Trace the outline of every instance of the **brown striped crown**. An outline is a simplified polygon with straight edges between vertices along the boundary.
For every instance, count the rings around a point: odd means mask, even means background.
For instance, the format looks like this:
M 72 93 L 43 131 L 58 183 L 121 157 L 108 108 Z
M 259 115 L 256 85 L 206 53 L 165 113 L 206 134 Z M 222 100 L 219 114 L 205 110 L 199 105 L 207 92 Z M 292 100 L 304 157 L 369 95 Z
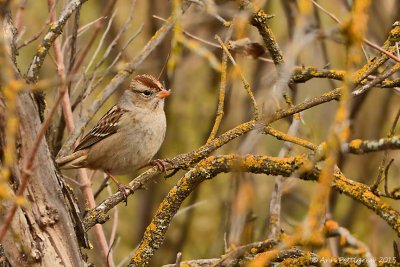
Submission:
M 149 88 L 154 89 L 159 91 L 164 90 L 165 90 L 164 87 L 157 79 L 150 75 L 146 74 L 141 74 L 143 75 L 137 75 L 133 80 L 133 81 L 141 84 Z

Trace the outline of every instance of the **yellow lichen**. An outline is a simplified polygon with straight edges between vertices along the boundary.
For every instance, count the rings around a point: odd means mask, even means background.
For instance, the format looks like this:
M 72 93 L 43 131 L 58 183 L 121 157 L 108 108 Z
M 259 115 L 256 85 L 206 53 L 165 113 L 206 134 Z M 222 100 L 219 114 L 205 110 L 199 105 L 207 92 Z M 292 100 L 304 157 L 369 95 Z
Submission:
M 324 226 L 326 231 L 329 232 L 330 232 L 338 228 L 339 226 L 339 225 L 336 221 L 332 220 L 328 220 L 326 221 Z
M 360 139 L 356 139 L 352 140 L 349 144 L 349 147 L 355 149 L 360 149 L 360 148 L 362 144 L 362 140 Z
M 46 51 L 45 47 L 44 47 L 41 45 L 39 45 L 37 49 L 38 54 L 42 54 Z

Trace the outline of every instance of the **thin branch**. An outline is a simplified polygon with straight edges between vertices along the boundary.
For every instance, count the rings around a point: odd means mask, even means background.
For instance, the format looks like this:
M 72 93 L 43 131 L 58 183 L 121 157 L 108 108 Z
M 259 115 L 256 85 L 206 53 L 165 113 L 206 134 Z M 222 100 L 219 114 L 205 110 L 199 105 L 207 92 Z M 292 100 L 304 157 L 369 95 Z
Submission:
M 378 169 L 378 174 L 376 179 L 374 183 L 371 187 L 371 191 L 375 192 L 382 180 L 385 179 L 384 173 L 385 167 L 386 162 L 388 157 L 388 151 L 386 150 L 384 154 L 383 158 Z M 400 109 L 399 109 L 390 129 L 387 135 L 388 138 L 392 138 L 394 136 L 396 127 L 400 117 Z
M 369 82 L 368 82 L 360 88 L 352 92 L 353 95 L 360 95 L 364 93 L 368 90 L 376 85 L 381 83 L 387 78 L 400 70 L 400 63 L 396 63 L 392 68 L 385 72 L 377 76 L 373 81 Z
M 378 51 L 384 54 L 390 58 L 400 63 L 400 58 L 396 56 L 390 52 L 384 49 L 378 45 L 364 38 L 362 40 L 369 46 Z M 343 26 L 342 22 L 335 16 L 330 12 L 328 11 L 316 2 L 317 1 L 312 0 L 312 3 L 320 9 L 326 14 L 340 25 Z
M 391 149 L 400 149 L 400 136 L 392 136 L 394 137 L 385 138 L 381 138 L 377 140 L 367 140 L 355 139 L 349 142 L 342 145 L 342 151 L 344 152 L 356 154 L 363 154 L 373 152 L 381 151 Z
M 225 95 L 227 79 L 227 62 L 228 56 L 223 49 L 223 53 L 221 63 L 221 79 L 218 97 L 218 101 L 217 112 L 215 119 L 214 125 L 208 138 L 207 143 L 214 139 L 219 129 L 222 119 L 224 115 L 224 111 Z M 231 37 L 232 33 L 232 27 L 230 27 L 226 38 L 226 42 Z
M 27 0 L 20 0 L 17 11 L 16 10 L 15 19 L 15 26 L 18 32 L 20 33 L 22 29 L 22 26 L 25 9 L 26 8 Z
M 258 10 L 257 12 L 253 14 L 253 16 L 251 20 L 252 25 L 256 27 L 262 37 L 267 48 L 270 53 L 275 65 L 278 66 L 283 64 L 284 60 L 282 52 L 278 44 L 275 39 L 275 37 L 273 33 L 269 27 L 267 23 L 267 20 L 274 16 L 270 16 L 268 15 L 262 10 Z
M 249 83 L 247 81 L 243 73 L 232 56 L 228 49 L 219 36 L 216 36 L 217 41 L 219 42 L 225 53 L 227 55 L 231 62 L 234 66 L 239 74 L 244 87 L 251 100 L 253 106 L 254 112 L 254 118 L 257 120 L 259 116 L 259 110 L 254 96 Z
M 187 31 L 182 31 L 183 34 L 188 36 L 189 37 L 200 42 L 208 45 L 215 48 L 222 49 L 222 47 L 221 46 L 217 44 L 206 40 L 191 33 Z M 270 63 L 274 63 L 273 60 L 258 56 L 260 57 L 255 57 L 258 59 L 262 61 Z M 153 17 L 163 21 L 167 21 L 163 18 L 159 16 L 153 15 Z
M 289 133 L 293 131 L 289 131 L 287 134 L 282 132 L 275 129 L 270 126 L 266 126 L 264 129 L 264 133 L 273 136 L 279 140 L 283 140 L 287 142 L 293 143 L 311 150 L 316 150 L 318 147 L 312 143 L 306 140 L 297 137 Z
M 72 73 L 76 73 L 82 64 L 84 60 L 89 53 L 88 53 L 95 41 L 100 31 L 104 26 L 106 21 L 105 19 L 101 19 L 103 20 L 98 20 L 95 25 L 95 29 L 93 34 L 89 40 L 89 41 L 84 49 L 82 50 L 81 55 L 76 61 L 74 66 L 72 70 Z M 112 11 L 115 5 L 117 0 L 110 0 L 112 1 L 108 1 L 108 5 L 105 8 L 105 10 L 102 17 L 107 17 Z
M 40 30 L 29 39 L 25 41 L 17 46 L 17 50 L 18 50 L 24 47 L 29 45 L 31 43 L 37 40 L 41 35 L 45 29 L 47 25 L 44 25 Z
M 281 232 L 281 205 L 282 193 L 284 188 L 285 182 L 285 178 L 281 176 L 277 176 L 275 180 L 274 188 L 272 193 L 269 208 L 269 222 L 268 220 L 269 229 L 268 238 L 273 239 L 279 239 Z M 288 130 L 288 135 L 294 136 L 298 131 L 300 123 L 300 118 L 293 118 L 292 122 Z M 278 157 L 283 157 L 287 156 L 291 148 L 292 143 L 286 141 L 281 149 L 278 154 Z M 273 128 L 269 128 L 270 130 Z
M 84 71 L 82 72 L 81 77 L 77 83 L 75 85 L 74 89 L 72 90 L 72 94 L 74 94 L 78 89 L 76 88 L 80 88 L 79 92 L 80 91 L 84 94 L 91 89 L 91 85 L 90 85 L 94 78 L 96 74 L 97 67 L 93 70 L 92 74 L 88 76 L 88 73 L 90 68 L 94 62 L 99 52 L 105 41 L 105 39 L 111 28 L 111 26 L 113 22 L 116 15 L 116 11 L 114 11 L 111 17 L 108 22 L 107 26 L 91 58 L 90 59 L 88 64 L 84 67 Z M 81 87 L 80 84 L 83 82 L 84 83 Z
M 224 110 L 225 94 L 226 86 L 227 66 L 227 56 L 224 52 L 222 57 L 221 72 L 221 79 L 218 97 L 218 101 L 217 112 L 214 124 L 208 139 L 207 143 L 214 139 L 219 129 L 222 119 L 224 115 Z
M 74 1 L 70 1 L 64 8 L 60 16 L 56 22 L 51 25 L 36 53 L 28 70 L 26 80 L 32 83 L 37 81 L 39 77 L 39 71 L 43 64 L 45 58 L 50 48 L 53 44 L 56 38 L 61 34 L 64 27 L 70 17 L 74 11 L 88 0 L 78 0 Z
M 139 29 L 128 41 L 126 45 L 120 50 L 116 57 L 113 61 L 107 68 L 103 75 L 93 84 L 95 76 L 99 68 L 103 65 L 107 58 L 114 49 L 118 42 L 122 36 L 128 29 L 133 19 L 136 0 L 131 0 L 131 7 L 129 12 L 130 16 L 126 20 L 123 26 L 109 45 L 106 50 L 102 57 L 96 64 L 90 76 L 86 77 L 86 73 L 88 70 L 88 66 L 85 70 L 85 72 L 82 77 L 88 80 L 83 86 L 84 89 L 81 89 L 83 95 L 83 99 L 84 99 L 93 92 L 94 89 L 102 82 L 105 77 L 118 61 L 120 57 L 125 50 L 127 46 L 142 30 L 142 25 Z M 105 31 L 98 46 L 98 48 L 102 46 L 103 39 L 106 35 L 109 29 L 108 25 Z M 111 25 L 113 17 L 110 20 L 109 25 Z M 90 81 L 90 85 L 86 84 Z M 94 57 L 91 58 L 94 59 Z

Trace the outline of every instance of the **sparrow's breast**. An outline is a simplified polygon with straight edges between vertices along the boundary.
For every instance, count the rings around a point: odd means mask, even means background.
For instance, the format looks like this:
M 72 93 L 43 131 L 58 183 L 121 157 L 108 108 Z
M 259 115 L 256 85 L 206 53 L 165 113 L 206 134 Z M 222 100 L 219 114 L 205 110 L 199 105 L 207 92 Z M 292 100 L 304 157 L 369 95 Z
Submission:
M 163 113 L 153 114 L 142 114 L 135 116 L 135 123 L 130 128 L 122 126 L 120 131 L 127 131 L 122 135 L 126 136 L 116 145 L 119 147 L 115 156 L 118 160 L 118 164 L 117 162 L 113 164 L 111 172 L 117 174 L 126 174 L 131 173 L 138 168 L 149 162 L 158 151 L 164 139 L 166 130 L 166 120 L 164 112 Z

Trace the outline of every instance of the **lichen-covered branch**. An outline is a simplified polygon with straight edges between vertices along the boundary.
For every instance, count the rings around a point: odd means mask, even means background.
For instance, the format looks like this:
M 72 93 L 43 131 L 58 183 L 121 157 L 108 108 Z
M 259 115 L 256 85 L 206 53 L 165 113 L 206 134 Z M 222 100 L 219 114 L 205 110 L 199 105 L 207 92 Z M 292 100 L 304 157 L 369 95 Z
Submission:
M 341 81 L 343 80 L 347 72 L 343 70 L 323 69 L 319 69 L 314 67 L 308 66 L 302 67 L 296 67 L 294 70 L 290 81 L 296 83 L 304 83 L 312 79 L 317 78 L 322 78 Z M 389 79 L 384 79 L 394 73 L 399 69 L 392 67 L 382 78 L 382 76 L 377 80 L 375 80 L 375 76 L 370 75 L 363 80 L 358 83 L 363 86 L 373 87 L 372 86 L 384 88 L 391 88 L 400 86 L 400 79 L 391 80 Z M 355 83 L 359 80 L 354 80 Z
M 274 247 L 278 244 L 278 241 L 273 239 L 266 239 L 266 240 L 258 242 L 251 243 L 234 249 L 226 254 L 222 256 L 220 260 L 214 264 L 215 267 L 220 266 L 236 266 L 241 259 L 245 257 L 252 256 L 265 251 L 269 250 Z
M 273 136 L 279 140 L 283 140 L 291 143 L 296 144 L 311 150 L 316 150 L 317 148 L 317 146 L 312 143 L 308 141 L 292 135 L 284 133 L 275 129 L 270 126 L 268 126 L 264 128 L 264 133 Z
M 164 199 L 160 205 L 152 221 L 147 228 L 143 238 L 131 261 L 129 266 L 147 266 L 154 253 L 162 243 L 170 223 L 182 203 L 197 186 L 200 183 L 207 179 L 211 179 L 220 173 L 227 172 L 244 172 L 261 173 L 269 175 L 281 175 L 286 177 L 296 174 L 302 179 L 312 181 L 318 181 L 321 170 L 317 167 L 310 171 L 300 169 L 307 160 L 306 155 L 286 158 L 277 158 L 265 156 L 243 155 L 230 154 L 232 155 L 212 156 L 203 160 L 181 178 Z M 365 206 L 372 210 L 384 220 L 400 235 L 400 213 L 371 192 L 370 188 L 364 184 L 347 179 L 340 171 L 336 171 L 334 175 L 333 183 L 332 187 L 340 192 L 344 193 Z
M 343 247 L 350 247 L 355 249 L 356 250 L 352 253 L 359 256 L 364 257 L 370 261 L 371 263 L 376 260 L 373 258 L 369 248 L 362 242 L 352 235 L 349 230 L 343 227 L 339 226 L 340 225 L 336 222 L 332 220 L 327 220 L 324 225 L 324 229 L 325 233 L 328 237 L 335 237 L 337 236 L 341 238 L 341 242 L 340 242 Z
M 203 259 L 186 261 L 181 263 L 181 266 L 193 267 L 197 267 L 201 266 L 204 267 L 237 266 L 247 266 L 248 259 L 235 258 L 231 259 L 234 261 L 225 261 L 226 257 L 230 257 L 237 253 L 250 258 L 259 253 L 270 250 L 274 243 L 278 243 L 274 240 L 264 240 L 266 241 L 252 243 L 238 248 L 233 252 L 226 255 L 222 256 L 222 259 L 215 258 L 211 259 Z M 297 248 L 290 248 L 292 249 L 283 250 L 279 253 L 274 261 L 274 266 L 279 266 L 279 263 L 283 263 L 288 260 L 297 260 L 298 262 L 311 263 L 319 261 L 318 255 L 314 253 L 306 251 L 301 250 Z M 171 267 L 176 266 L 175 264 L 169 264 L 162 267 Z M 294 265 L 287 265 L 281 264 L 284 266 L 296 266 Z M 336 261 L 339 262 L 338 258 Z M 315 266 L 313 265 L 307 265 L 310 266 Z
M 284 61 L 281 49 L 279 47 L 275 39 L 275 37 L 273 33 L 269 27 L 267 23 L 267 21 L 270 17 L 262 10 L 258 10 L 253 16 L 251 20 L 252 25 L 256 27 L 257 28 L 265 43 L 267 48 L 270 53 L 275 65 L 281 65 Z
M 344 77 L 347 71 L 339 70 L 324 69 L 320 69 L 313 67 L 298 67 L 294 69 L 294 71 L 291 80 L 292 81 L 296 83 L 304 83 L 311 79 L 316 78 L 326 78 L 336 80 L 343 80 Z
M 393 136 L 395 137 L 383 138 L 376 140 L 365 140 L 357 139 L 353 140 L 348 143 L 344 144 L 342 149 L 345 153 L 346 152 L 357 154 L 362 154 L 370 152 L 374 152 L 386 150 L 391 149 L 400 149 L 400 136 Z
M 248 171 L 256 173 L 266 173 L 270 175 L 278 175 L 287 176 L 300 167 L 304 161 L 304 157 L 282 158 L 278 158 L 263 156 L 255 156 L 251 155 L 245 156 L 236 155 L 235 154 L 223 156 L 212 156 L 205 159 L 200 162 L 183 177 L 177 183 L 170 191 L 161 203 L 157 212 L 152 221 L 145 231 L 143 239 L 131 260 L 129 266 L 147 266 L 154 253 L 162 243 L 169 225 L 173 217 L 180 207 L 182 203 L 197 186 L 198 184 L 207 179 L 210 179 L 223 172 L 234 171 Z

